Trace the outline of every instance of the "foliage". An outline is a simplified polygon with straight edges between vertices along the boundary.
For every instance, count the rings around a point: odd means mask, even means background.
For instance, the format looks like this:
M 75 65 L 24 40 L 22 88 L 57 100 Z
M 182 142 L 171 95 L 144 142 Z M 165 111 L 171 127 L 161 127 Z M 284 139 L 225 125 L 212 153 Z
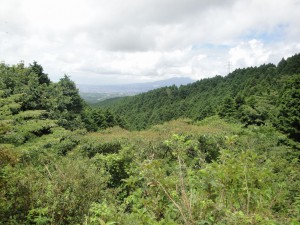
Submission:
M 33 64 L 30 64 L 29 69 L 34 73 L 38 75 L 38 80 L 40 84 L 44 84 L 44 83 L 48 85 L 49 83 L 50 85 L 50 79 L 49 79 L 47 74 L 43 73 L 43 69 L 41 65 L 37 64 L 36 60 L 35 62 L 34 60 Z
M 110 110 L 104 109 L 93 109 L 86 105 L 79 96 L 75 83 L 66 75 L 57 83 L 51 82 L 43 72 L 42 67 L 35 62 L 27 68 L 22 64 L 11 66 L 0 64 L 0 224 L 123 224 L 128 225 L 143 224 L 166 225 L 185 224 L 189 225 L 206 224 L 298 224 L 300 219 L 299 114 L 299 95 L 298 54 L 279 63 L 277 67 L 271 64 L 258 67 L 237 70 L 226 77 L 217 77 L 200 81 L 186 86 L 161 88 L 133 98 L 127 98 Z M 130 132 L 127 127 L 144 130 Z M 174 119 L 183 116 L 193 119 Z
M 215 115 L 218 115 L 228 120 L 242 122 L 245 126 L 270 124 L 270 123 L 277 127 L 278 119 L 281 120 L 282 131 L 289 133 L 290 123 L 294 123 L 293 127 L 300 123 L 296 121 L 284 122 L 279 118 L 283 112 L 284 108 L 283 103 L 287 103 L 289 98 L 287 92 L 292 89 L 291 85 L 287 84 L 290 77 L 295 76 L 292 74 L 299 74 L 300 67 L 299 62 L 300 53 L 286 59 L 284 59 L 276 66 L 272 64 L 265 64 L 258 67 L 252 67 L 236 70 L 224 77 L 218 76 L 198 81 L 191 84 L 178 87 L 174 86 L 161 88 L 134 96 L 103 101 L 94 106 L 103 109 L 109 109 L 119 115 L 122 115 L 128 123 L 128 128 L 135 130 L 141 130 L 157 124 L 183 117 L 199 120 Z M 287 118 L 286 114 L 281 117 Z M 298 107 L 293 107 L 296 111 Z
M 295 75 L 287 81 L 287 83 L 282 94 L 279 111 L 279 117 L 278 115 L 280 129 L 284 131 L 286 133 L 292 138 L 299 141 L 300 139 L 300 100 L 299 102 L 300 96 L 300 75 Z

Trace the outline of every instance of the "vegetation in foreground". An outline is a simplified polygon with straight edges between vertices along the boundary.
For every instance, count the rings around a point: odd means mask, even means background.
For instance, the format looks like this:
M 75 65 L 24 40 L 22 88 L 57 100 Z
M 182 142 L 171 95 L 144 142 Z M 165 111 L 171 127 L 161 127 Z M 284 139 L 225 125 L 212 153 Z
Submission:
M 203 120 L 178 119 L 140 131 L 130 131 L 120 127 L 130 126 L 123 118 L 109 111 L 89 108 L 81 99 L 73 82 L 66 76 L 57 83 L 52 83 L 39 65 L 35 63 L 26 68 L 21 64 L 14 66 L 0 64 L 0 224 L 177 224 L 299 224 L 300 216 L 300 209 L 299 125 L 299 75 L 287 75 L 280 79 L 285 82 L 285 87 L 276 92 L 276 104 L 270 104 L 266 96 L 260 100 L 256 97 L 252 108 L 245 107 L 242 115 L 249 120 L 238 121 L 237 107 L 233 108 L 230 102 L 221 105 L 218 115 L 207 115 Z M 267 108 L 271 112 L 267 117 L 261 117 Z M 278 126 L 273 126 L 276 120 L 280 122 Z M 252 102 L 246 97 L 247 106 Z

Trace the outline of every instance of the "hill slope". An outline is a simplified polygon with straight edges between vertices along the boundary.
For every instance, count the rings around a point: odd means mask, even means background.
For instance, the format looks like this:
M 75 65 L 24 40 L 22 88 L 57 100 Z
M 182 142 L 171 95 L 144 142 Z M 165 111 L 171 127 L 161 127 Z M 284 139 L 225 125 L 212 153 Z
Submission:
M 90 110 L 82 101 L 74 84 L 68 77 L 64 77 L 57 83 L 52 83 L 37 64 L 26 69 L 22 64 L 11 66 L 0 64 L 0 224 L 150 224 L 157 225 L 170 224 L 174 225 L 219 224 L 297 224 L 300 218 L 299 207 L 300 189 L 299 144 L 267 124 L 267 120 L 274 121 L 271 117 L 264 119 L 265 114 L 258 114 L 277 105 L 277 118 L 283 130 L 296 140 L 299 133 L 299 93 L 300 75 L 278 76 L 285 86 L 278 91 L 273 88 L 270 93 L 277 92 L 271 96 L 280 96 L 274 99 L 256 95 L 252 101 L 251 97 L 245 97 L 247 105 L 236 97 L 233 101 L 228 97 L 219 114 L 226 119 L 214 116 L 195 122 L 189 119 L 178 119 L 140 131 L 130 131 L 114 126 L 123 121 L 108 111 Z M 245 107 L 242 111 L 248 126 L 228 120 L 237 118 L 237 113 L 240 107 Z M 217 78 L 216 86 L 224 89 L 232 86 L 226 84 L 225 78 Z M 95 126 L 102 129 L 95 132 L 89 132 L 85 128 Z M 169 98 L 173 91 L 166 88 L 157 91 L 165 90 Z M 205 88 L 204 83 L 196 82 L 200 87 Z M 272 70 L 281 68 L 272 66 Z M 209 93 L 208 89 L 200 93 Z M 249 125 L 250 121 L 258 125 Z M 265 122 L 266 126 L 257 126 Z M 188 91 L 185 96 L 189 99 Z
M 217 76 L 213 78 L 204 79 L 187 85 L 178 87 L 174 86 L 165 87 L 157 89 L 141 94 L 135 96 L 103 101 L 96 106 L 111 109 L 116 113 L 125 117 L 131 129 L 143 129 L 150 126 L 181 117 L 186 117 L 198 120 L 217 114 L 224 118 L 229 118 L 238 120 L 242 122 L 246 125 L 272 123 L 280 126 L 280 121 L 278 121 L 278 116 L 282 107 L 284 93 L 289 91 L 284 89 L 290 83 L 294 83 L 294 89 L 298 89 L 297 82 L 298 79 L 296 74 L 300 74 L 300 54 L 297 54 L 287 59 L 282 59 L 277 66 L 273 64 L 265 64 L 258 67 L 253 67 L 236 70 L 225 77 Z M 293 107 L 299 107 L 297 104 Z
M 81 97 L 90 104 L 94 104 L 101 101 L 117 97 L 130 96 L 149 91 L 161 87 L 174 85 L 177 86 L 185 85 L 194 82 L 192 79 L 184 77 L 175 77 L 166 80 L 154 81 L 156 82 L 137 83 L 118 85 L 78 85 Z

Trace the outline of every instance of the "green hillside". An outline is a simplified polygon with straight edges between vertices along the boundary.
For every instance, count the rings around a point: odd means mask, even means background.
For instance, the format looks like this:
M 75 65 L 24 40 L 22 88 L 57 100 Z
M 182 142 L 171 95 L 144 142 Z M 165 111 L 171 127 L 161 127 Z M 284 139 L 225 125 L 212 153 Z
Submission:
M 202 80 L 186 86 L 161 88 L 135 97 L 121 98 L 106 103 L 107 107 L 99 109 L 89 107 L 80 97 L 74 83 L 66 75 L 56 83 L 52 82 L 37 63 L 28 66 L 0 64 L 0 224 L 122 224 L 126 225 L 147 224 L 161 225 L 236 224 L 300 224 L 300 168 L 299 164 L 300 58 L 299 54 L 280 62 L 277 66 L 270 64 L 258 67 L 237 70 L 226 77 L 218 77 Z
M 135 96 L 108 100 L 96 105 L 101 108 L 108 108 L 112 110 L 116 113 L 125 117 L 131 129 L 142 129 L 150 127 L 152 125 L 178 118 L 185 117 L 200 120 L 209 116 L 216 115 L 241 122 L 247 126 L 253 124 L 257 125 L 270 123 L 281 129 L 286 122 L 281 121 L 281 111 L 286 103 L 287 94 L 290 90 L 289 85 L 294 85 L 293 89 L 299 89 L 299 83 L 300 54 L 297 54 L 292 57 L 280 61 L 277 66 L 270 64 L 236 70 L 225 77 L 217 76 L 213 78 L 204 79 L 188 85 L 179 87 L 174 86 L 161 88 Z M 295 138 L 299 138 L 299 127 L 290 134 Z M 294 111 L 298 110 L 299 104 L 291 106 L 296 109 Z M 300 123 L 297 121 L 287 123 L 291 124 Z

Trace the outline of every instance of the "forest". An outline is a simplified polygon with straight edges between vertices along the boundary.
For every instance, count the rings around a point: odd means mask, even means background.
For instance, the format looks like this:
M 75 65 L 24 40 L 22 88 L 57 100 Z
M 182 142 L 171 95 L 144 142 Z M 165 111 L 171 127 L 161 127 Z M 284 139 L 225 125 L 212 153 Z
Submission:
M 129 225 L 144 224 L 159 225 L 262 224 L 300 224 L 300 92 L 300 54 L 281 60 L 277 65 L 269 64 L 236 70 L 224 77 L 218 76 L 200 80 L 188 85 L 164 87 L 134 96 L 111 99 L 90 106 L 81 98 L 74 82 L 66 74 L 57 82 L 52 82 L 39 64 L 35 62 L 26 67 L 23 62 L 16 65 L 0 64 L 0 224 L 68 224 L 105 225 L 120 224 Z

